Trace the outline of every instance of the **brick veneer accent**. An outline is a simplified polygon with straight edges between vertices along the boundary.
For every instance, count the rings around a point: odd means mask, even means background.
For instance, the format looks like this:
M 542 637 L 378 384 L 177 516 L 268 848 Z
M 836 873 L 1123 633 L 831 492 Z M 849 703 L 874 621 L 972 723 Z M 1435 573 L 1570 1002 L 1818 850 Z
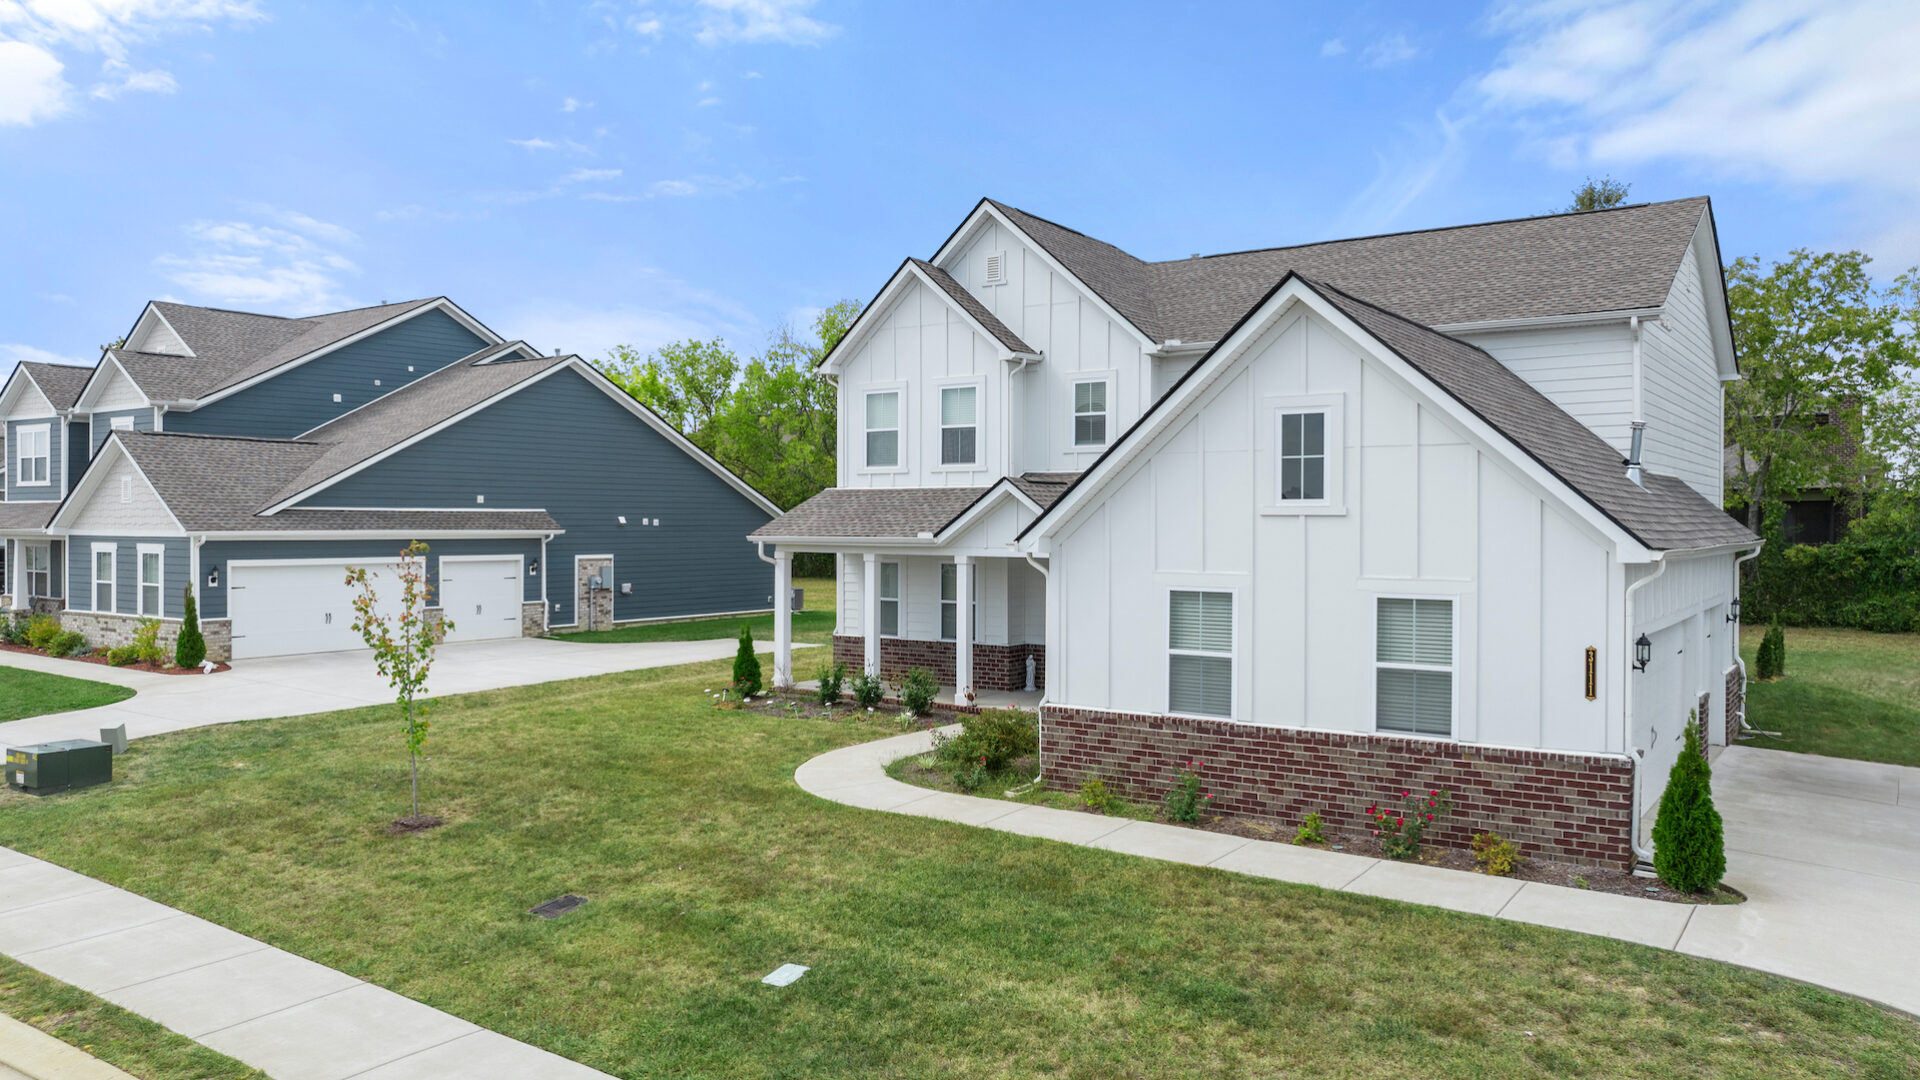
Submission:
M 1453 810 L 1427 836 L 1441 846 L 1466 848 L 1474 831 L 1496 830 L 1529 854 L 1589 865 L 1631 867 L 1632 764 L 1617 757 L 1492 748 L 1421 738 L 1282 728 L 1146 714 L 1121 713 L 1048 705 L 1041 709 L 1042 770 L 1051 789 L 1076 790 L 1091 773 L 1135 801 L 1158 801 L 1187 760 L 1200 760 L 1204 785 L 1218 813 L 1276 819 L 1289 826 L 1316 810 L 1333 829 L 1355 833 L 1366 829 L 1365 807 L 1406 790 L 1448 789 L 1454 794 Z
M 64 610 L 57 612 L 61 629 L 77 631 L 85 636 L 89 648 L 113 648 L 130 644 L 144 617 L 124 614 Z M 201 621 L 202 636 L 207 648 L 207 658 L 216 662 L 229 662 L 231 658 L 230 621 L 223 619 Z M 174 653 L 181 623 L 175 620 L 161 621 L 158 643 L 170 659 Z
M 1709 735 L 1711 692 L 1702 692 L 1699 696 L 1695 717 L 1696 732 L 1703 757 L 1709 755 L 1710 740 Z
M 532 602 L 523 602 L 521 618 L 521 632 L 523 637 L 535 637 L 543 635 L 546 631 L 546 604 L 543 600 Z
M 1017 691 L 1026 689 L 1026 656 L 1034 656 L 1036 689 L 1044 689 L 1045 671 L 1045 645 L 1028 643 L 1001 645 L 976 643 L 973 648 L 974 690 Z M 901 678 L 914 667 L 927 668 L 944 686 L 955 684 L 955 642 L 899 638 L 881 638 L 881 673 L 884 678 Z M 858 671 L 866 657 L 864 639 L 858 636 L 835 635 L 833 642 L 833 658 L 851 671 Z
M 614 594 L 615 584 L 611 579 L 612 560 L 603 558 L 576 559 L 575 607 L 576 629 L 585 631 L 589 625 L 595 630 L 611 629 L 614 625 Z M 602 576 L 603 588 L 591 594 L 591 608 L 589 612 L 589 590 L 591 578 L 596 575 Z
M 1734 745 L 1741 732 L 1741 726 L 1744 715 L 1744 690 L 1746 678 L 1742 665 L 1736 664 L 1729 668 L 1726 675 L 1724 724 L 1726 745 Z

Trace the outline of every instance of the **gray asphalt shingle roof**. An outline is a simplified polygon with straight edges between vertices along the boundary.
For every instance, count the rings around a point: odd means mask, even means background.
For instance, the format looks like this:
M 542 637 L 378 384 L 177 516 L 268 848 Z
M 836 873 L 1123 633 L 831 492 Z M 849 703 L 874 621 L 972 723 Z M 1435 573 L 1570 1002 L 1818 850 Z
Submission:
M 976 297 L 945 270 L 923 260 L 912 258 L 911 262 L 925 273 L 978 322 L 1003 346 L 1016 353 L 1035 353 L 1033 349 L 1014 333 Z
M 57 501 L 46 501 L 36 502 L 0 500 L 0 532 L 38 530 L 44 528 L 60 505 Z
M 990 487 L 826 489 L 754 532 L 749 538 L 779 538 L 916 539 L 923 533 L 939 533 L 991 491 Z M 1077 474 L 1031 473 L 1004 479 L 1036 502 L 1044 510 L 1062 495 Z
M 83 387 L 92 374 L 93 368 L 74 365 L 54 364 L 22 360 L 17 366 L 27 373 L 56 410 L 70 409 L 76 403 Z

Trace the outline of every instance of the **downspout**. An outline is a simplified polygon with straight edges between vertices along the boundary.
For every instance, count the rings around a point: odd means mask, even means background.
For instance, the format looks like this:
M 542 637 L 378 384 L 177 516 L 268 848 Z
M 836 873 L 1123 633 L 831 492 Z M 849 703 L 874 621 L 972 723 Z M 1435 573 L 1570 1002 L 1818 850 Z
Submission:
M 1645 749 L 1633 746 L 1635 675 L 1645 674 L 1629 662 L 1625 669 L 1623 743 L 1634 765 L 1631 797 L 1630 846 L 1637 864 L 1652 865 L 1652 852 L 1650 848 L 1642 848 L 1637 831 L 1641 819 L 1642 777 Z M 1663 575 L 1668 566 L 1663 553 L 1657 553 L 1654 572 L 1628 586 L 1625 592 L 1625 628 L 1627 655 L 1632 656 L 1635 623 L 1634 616 L 1634 603 L 1637 592 Z
M 1626 469 L 1628 479 L 1637 485 L 1644 487 L 1642 472 L 1642 448 L 1645 425 L 1643 407 L 1642 326 L 1639 315 L 1634 315 L 1629 319 L 1632 338 L 1632 404 L 1630 446 Z
M 1024 552 L 1024 557 L 1029 566 L 1040 574 L 1044 581 L 1050 577 L 1049 569 L 1040 563 L 1032 552 Z M 1039 770 L 1039 762 L 1044 761 L 1044 727 L 1036 723 L 1036 766 Z M 1017 789 L 1010 790 L 1007 794 L 1022 793 L 1038 788 L 1043 782 L 1045 772 L 1037 771 L 1033 780 Z M 1041 700 L 1036 704 L 1036 716 L 1047 703 L 1051 687 L 1050 681 L 1047 690 L 1043 691 Z M 1050 640 L 1047 644 L 1050 651 L 1055 645 Z M 1043 587 L 1043 612 L 1045 601 L 1046 591 Z
M 1009 373 L 1004 397 L 1002 422 L 1003 434 L 1003 461 L 1005 474 L 1014 476 L 1013 461 L 1014 424 L 1012 413 L 1014 377 L 1024 372 L 1030 364 L 1037 362 L 1041 357 L 1033 354 L 1012 354 L 1009 358 L 1017 361 L 1019 366 Z

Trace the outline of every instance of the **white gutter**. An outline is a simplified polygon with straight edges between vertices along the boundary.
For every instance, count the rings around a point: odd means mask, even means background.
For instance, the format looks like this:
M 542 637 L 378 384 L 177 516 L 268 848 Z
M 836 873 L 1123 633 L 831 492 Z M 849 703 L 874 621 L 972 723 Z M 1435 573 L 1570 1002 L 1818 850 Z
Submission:
M 1634 676 L 1644 674 L 1629 661 L 1625 668 L 1623 739 L 1623 744 L 1634 767 L 1632 782 L 1629 840 L 1631 849 L 1637 861 L 1651 865 L 1653 853 L 1650 848 L 1642 848 L 1637 832 L 1641 818 L 1642 778 L 1645 750 L 1634 746 Z M 1664 551 L 1656 554 L 1654 572 L 1627 586 L 1625 593 L 1625 628 L 1627 656 L 1631 658 L 1634 647 L 1634 602 L 1637 591 L 1661 577 L 1668 567 Z
M 1487 320 L 1446 324 L 1435 324 L 1431 329 L 1447 334 L 1605 324 L 1635 319 L 1656 319 L 1664 315 L 1664 307 L 1643 308 L 1501 320 Z

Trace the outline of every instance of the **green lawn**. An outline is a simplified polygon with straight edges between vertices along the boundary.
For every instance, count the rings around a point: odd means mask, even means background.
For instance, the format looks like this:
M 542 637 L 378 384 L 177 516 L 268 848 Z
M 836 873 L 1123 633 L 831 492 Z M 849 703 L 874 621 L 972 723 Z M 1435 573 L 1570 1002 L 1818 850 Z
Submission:
M 134 691 L 124 687 L 85 679 L 49 674 L 8 666 L 0 666 L 0 722 L 46 714 L 94 707 L 133 697 Z
M 750 625 L 756 642 L 771 642 L 774 627 L 772 614 L 739 618 L 703 619 L 635 626 L 611 630 L 556 634 L 558 640 L 599 643 L 702 640 L 716 638 L 737 637 L 742 624 Z M 835 582 L 829 578 L 795 580 L 795 585 L 804 588 L 804 609 L 793 614 L 793 630 L 795 642 L 830 644 L 835 620 Z
M 1875 633 L 1842 629 L 1786 628 L 1787 676 L 1770 682 L 1753 681 L 1748 688 L 1748 723 L 1757 728 L 1780 732 L 1783 738 L 1755 737 L 1747 745 L 1920 767 L 1920 635 Z M 1742 627 L 1742 652 L 1750 672 L 1754 671 L 1754 655 L 1766 628 Z
M 0 957 L 0 1013 L 29 1024 L 143 1080 L 266 1080 L 266 1075 L 90 994 L 53 979 L 5 957 Z M 16 1075 L 0 1066 L 0 1075 Z
M 1695 958 L 1604 940 L 833 804 L 799 791 L 792 770 L 821 751 L 895 731 L 897 726 L 712 709 L 703 692 L 727 678 L 724 661 L 450 698 L 435 707 L 423 806 L 449 823 L 426 835 L 388 836 L 383 825 L 406 811 L 407 762 L 392 707 L 215 727 L 138 741 L 113 786 L 45 800 L 0 795 L 0 842 L 102 878 L 622 1077 L 1067 1077 L 1413 1076 L 1898 1077 L 1920 1072 L 1920 1024 L 1826 991 Z M 591 898 L 581 911 L 548 923 L 525 909 L 569 891 Z M 785 961 L 812 966 L 795 986 L 774 990 L 758 980 Z

